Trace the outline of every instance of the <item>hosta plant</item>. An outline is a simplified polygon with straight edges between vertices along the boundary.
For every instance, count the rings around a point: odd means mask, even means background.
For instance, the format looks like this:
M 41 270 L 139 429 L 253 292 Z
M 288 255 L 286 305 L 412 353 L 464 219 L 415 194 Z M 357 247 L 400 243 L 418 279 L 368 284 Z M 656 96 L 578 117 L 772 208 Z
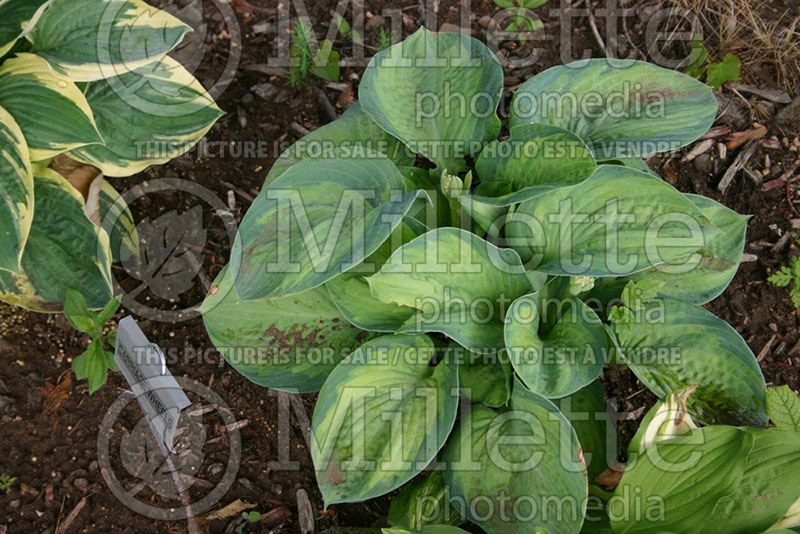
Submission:
M 586 60 L 545 70 L 521 85 L 511 101 L 507 131 L 498 115 L 504 77 L 498 59 L 481 43 L 467 36 L 422 30 L 371 58 L 359 88 L 359 101 L 335 121 L 312 132 L 279 157 L 240 226 L 229 264 L 219 274 L 201 308 L 210 338 L 233 367 L 257 384 L 289 392 L 318 392 L 309 444 L 325 504 L 362 501 L 394 492 L 387 532 L 455 533 L 468 520 L 490 533 L 665 532 L 734 532 L 762 531 L 774 525 L 792 526 L 800 495 L 798 433 L 769 429 L 765 382 L 752 351 L 732 327 L 701 307 L 726 289 L 741 260 L 747 218 L 705 197 L 681 193 L 654 174 L 641 159 L 646 153 L 681 148 L 708 131 L 718 106 L 710 88 L 690 77 L 638 61 Z M 600 373 L 606 365 L 626 365 L 662 402 L 649 412 L 628 456 L 629 464 L 617 487 L 596 483 L 618 454 L 615 428 L 606 416 Z
M 221 113 L 198 80 L 167 54 L 177 47 L 190 28 L 170 15 L 137 0 L 0 0 L 0 227 L 0 300 L 38 311 L 62 311 L 67 288 L 81 292 L 91 309 L 102 308 L 113 296 L 110 264 L 126 255 L 135 254 L 136 241 L 129 210 L 119 194 L 103 177 L 125 177 L 184 153 L 204 135 Z M 63 169 L 74 169 L 81 163 L 89 166 L 70 175 Z

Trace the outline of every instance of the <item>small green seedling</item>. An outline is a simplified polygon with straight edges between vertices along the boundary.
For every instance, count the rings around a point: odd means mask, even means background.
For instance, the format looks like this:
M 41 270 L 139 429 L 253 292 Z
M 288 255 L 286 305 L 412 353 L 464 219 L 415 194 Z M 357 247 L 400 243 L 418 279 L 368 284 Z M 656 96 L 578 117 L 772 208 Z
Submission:
M 357 31 L 353 30 L 345 18 L 337 13 L 335 17 L 338 29 L 344 36 L 351 39 L 354 43 L 359 44 L 363 44 L 363 38 L 361 34 Z
M 715 90 L 729 81 L 738 82 L 740 78 L 741 70 L 741 62 L 739 58 L 732 54 L 726 54 L 722 62 L 715 63 L 709 61 L 709 53 L 703 44 L 699 34 L 694 38 L 688 65 L 685 70 L 685 73 L 699 80 L 705 73 L 706 77 L 706 83 L 711 86 Z
M 7 493 L 11 486 L 15 483 L 17 479 L 16 477 L 12 477 L 6 473 L 2 473 L 0 476 L 0 489 L 5 493 Z
M 384 28 L 380 28 L 378 37 L 378 41 L 376 45 L 376 50 L 381 51 L 387 49 L 395 43 L 395 38 L 391 31 L 389 31 Z
M 779 287 L 786 287 L 792 284 L 790 291 L 790 296 L 795 307 L 800 308 L 800 257 L 793 257 L 790 262 L 790 266 L 783 266 L 776 272 L 769 277 L 768 281 Z
M 235 532 L 238 534 L 242 534 L 246 526 L 250 524 L 258 522 L 261 518 L 262 514 L 256 511 L 251 511 L 249 512 L 242 512 L 242 516 L 245 521 L 241 523 L 236 527 Z
M 296 90 L 308 85 L 312 75 L 330 81 L 338 80 L 340 72 L 339 63 L 340 57 L 339 53 L 332 49 L 333 43 L 329 40 L 323 40 L 317 49 L 315 54 L 312 50 L 312 44 L 314 40 L 313 30 L 309 24 L 302 19 L 298 19 L 294 27 L 291 40 L 290 57 L 291 62 L 287 82 Z
M 79 380 L 88 379 L 90 395 L 94 393 L 105 383 L 108 369 L 117 372 L 118 368 L 114 360 L 113 353 L 104 349 L 106 343 L 112 347 L 116 345 L 116 330 L 103 334 L 103 327 L 118 309 L 121 302 L 121 297 L 116 297 L 110 300 L 100 312 L 94 312 L 88 309 L 85 299 L 81 293 L 71 289 L 67 289 L 66 299 L 64 309 L 65 317 L 72 327 L 81 332 L 89 334 L 92 339 L 87 349 L 72 362 L 72 369 Z
M 493 0 L 496 5 L 503 8 L 514 10 L 514 13 L 511 17 L 511 22 L 505 29 L 505 33 L 511 33 L 516 31 L 525 32 L 532 32 L 543 27 L 543 22 L 534 15 L 530 10 L 545 4 L 547 0 Z M 522 32 L 518 38 L 519 42 L 524 45 L 527 40 Z

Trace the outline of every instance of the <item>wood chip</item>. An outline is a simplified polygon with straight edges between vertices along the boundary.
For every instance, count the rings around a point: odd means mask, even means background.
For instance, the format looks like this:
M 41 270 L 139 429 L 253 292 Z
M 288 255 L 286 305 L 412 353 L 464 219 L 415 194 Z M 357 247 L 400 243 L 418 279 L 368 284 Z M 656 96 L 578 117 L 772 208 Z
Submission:
M 698 139 L 702 140 L 709 139 L 713 139 L 730 133 L 730 127 L 723 125 L 721 126 L 717 126 L 710 129 L 703 135 Z
M 755 95 L 770 101 L 782 104 L 788 104 L 792 102 L 792 97 L 787 93 L 779 89 L 767 88 L 761 88 L 751 85 L 732 82 L 727 85 L 733 89 Z
M 688 162 L 694 160 L 698 156 L 704 153 L 709 151 L 713 147 L 715 143 L 714 139 L 706 139 L 694 145 L 690 151 L 681 159 L 681 162 Z
M 296 137 L 301 138 L 309 134 L 311 131 L 296 122 L 289 123 L 288 130 Z
M 765 357 L 771 348 L 777 336 L 777 333 L 774 333 L 758 354 L 756 359 L 760 363 Z
M 314 523 L 314 516 L 309 497 L 306 491 L 302 488 L 297 491 L 298 521 L 301 534 L 313 534 L 315 526 Z
M 734 150 L 750 141 L 760 139 L 766 136 L 767 132 L 767 128 L 763 125 L 756 128 L 749 130 L 732 134 L 731 139 L 726 142 L 726 145 L 729 150 Z
M 747 164 L 749 160 L 754 154 L 759 145 L 756 141 L 751 140 L 737 156 L 725 173 L 723 177 L 718 184 L 717 188 L 723 195 L 739 170 L 740 170 Z

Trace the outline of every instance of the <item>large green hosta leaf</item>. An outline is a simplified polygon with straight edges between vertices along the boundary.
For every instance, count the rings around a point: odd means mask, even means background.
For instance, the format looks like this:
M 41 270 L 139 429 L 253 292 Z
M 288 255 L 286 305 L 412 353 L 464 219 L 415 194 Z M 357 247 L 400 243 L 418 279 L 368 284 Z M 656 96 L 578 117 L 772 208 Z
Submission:
M 513 371 L 510 361 L 504 352 L 488 355 L 469 352 L 459 346 L 452 346 L 452 350 L 461 357 L 459 368 L 460 385 L 463 394 L 474 403 L 482 404 L 492 407 L 499 407 L 507 404 L 511 396 Z
M 564 282 L 570 279 L 563 277 L 553 281 L 536 293 L 520 297 L 513 302 L 506 315 L 504 335 L 506 348 L 515 371 L 528 389 L 548 398 L 560 398 L 571 394 L 588 385 L 596 379 L 605 363 L 607 348 L 606 333 L 602 323 L 593 310 L 579 299 L 563 296 Z
M 702 423 L 742 423 L 755 426 L 764 426 L 767 422 L 764 379 L 755 357 L 741 336 L 728 324 L 703 308 L 670 298 L 661 298 L 650 301 L 645 309 L 634 313 L 634 319 L 628 339 L 621 339 L 619 349 L 623 358 L 640 380 L 659 397 L 695 384 L 699 386 L 687 401 L 687 408 Z
M 32 171 L 29 160 L 29 152 L 20 128 L 8 112 L 0 106 L 0 229 L 0 268 L 19 273 L 21 258 L 33 218 L 34 192 Z
M 583 521 L 588 491 L 587 477 L 577 436 L 567 420 L 551 402 L 515 383 L 509 407 L 497 410 L 474 404 L 469 413 L 463 415 L 441 458 L 448 464 L 443 477 L 450 488 L 451 501 L 458 510 L 464 509 L 469 520 L 479 525 L 489 534 L 537 534 L 544 531 L 553 534 L 577 534 Z
M 234 290 L 229 268 L 225 267 L 219 274 L 200 309 L 209 337 L 228 363 L 247 378 L 257 384 L 280 390 L 306 392 L 317 391 L 338 362 L 358 347 L 369 335 L 349 325 L 330 299 L 324 288 L 315 288 L 293 296 L 242 301 Z
M 717 503 L 734 492 L 744 475 L 748 456 L 754 441 L 750 432 L 728 426 L 712 426 L 693 430 L 684 435 L 650 445 L 631 468 L 627 469 L 615 491 L 615 499 L 610 502 L 609 514 L 614 532 L 618 534 L 665 532 L 676 534 L 695 534 L 710 519 Z
M 800 496 L 800 433 L 783 431 L 775 429 L 762 430 L 752 429 L 742 429 L 753 437 L 753 447 L 748 457 L 743 477 L 732 495 L 721 500 L 717 505 L 711 518 L 701 532 L 710 534 L 746 534 L 766 530 L 779 521 Z
M 180 43 L 183 37 L 191 28 L 176 18 L 140 0 L 51 0 L 51 4 L 41 17 L 28 37 L 32 44 L 32 51 L 47 60 L 56 71 L 75 81 L 93 81 L 124 74 L 163 57 Z
M 687 198 L 699 208 L 719 232 L 707 239 L 707 244 L 692 254 L 694 259 L 685 263 L 683 258 L 674 266 L 662 264 L 633 275 L 616 279 L 605 279 L 600 281 L 593 295 L 605 300 L 618 297 L 623 287 L 631 280 L 637 281 L 645 279 L 663 281 L 664 285 L 659 291 L 659 295 L 672 297 L 696 304 L 705 304 L 720 295 L 728 286 L 738 270 L 744 246 L 748 216 L 740 215 L 719 203 L 702 195 L 684 194 Z
M 579 439 L 587 467 L 588 477 L 591 482 L 608 468 L 609 463 L 608 452 L 613 460 L 617 450 L 608 451 L 608 446 L 617 443 L 616 436 L 616 429 L 612 423 L 606 411 L 604 390 L 599 380 L 595 381 L 569 396 L 554 401 L 563 415 L 569 420 Z
M 359 264 L 382 244 L 411 208 L 417 196 L 416 192 L 405 193 L 405 182 L 393 163 L 383 155 L 372 152 L 346 159 L 338 148 L 329 157 L 302 160 L 286 171 L 260 193 L 242 221 L 231 255 L 231 270 L 237 273 L 235 289 L 243 299 L 292 295 L 320 285 Z
M 380 300 L 414 308 L 417 312 L 400 329 L 404 332 L 440 332 L 449 336 L 466 348 L 478 352 L 492 352 L 503 347 L 503 313 L 510 302 L 532 289 L 517 254 L 513 250 L 499 248 L 470 232 L 455 228 L 440 228 L 428 232 L 399 248 L 376 274 L 367 279 L 373 294 Z
M 458 408 L 458 380 L 457 365 L 447 360 L 432 366 L 435 347 L 432 340 L 426 336 L 397 335 L 378 338 L 363 345 L 334 369 L 320 392 L 314 412 L 312 454 L 319 484 L 326 506 L 340 502 L 357 502 L 383 495 L 399 487 L 420 472 L 433 460 L 452 429 Z
M 441 470 L 435 470 L 423 478 L 418 478 L 406 484 L 396 496 L 392 499 L 387 518 L 390 525 L 417 530 L 429 525 L 442 524 L 459 524 L 463 521 L 459 513 L 453 508 L 448 499 L 448 493 Z
M 640 61 L 600 59 L 587 59 L 548 69 L 525 82 L 517 91 L 512 101 L 510 123 L 512 127 L 525 123 L 541 122 L 568 129 L 584 139 L 599 160 L 619 158 L 641 157 L 646 154 L 673 150 L 691 143 L 707 131 L 713 123 L 717 109 L 717 101 L 711 88 L 689 76 Z
M 6 54 L 11 49 L 18 39 L 31 30 L 42 13 L 47 6 L 45 0 L 0 0 L 0 57 Z
M 509 244 L 518 251 L 529 268 L 558 275 L 615 276 L 632 274 L 665 262 L 675 263 L 680 259 L 688 260 L 689 255 L 706 244 L 718 232 L 699 208 L 671 186 L 633 169 L 612 165 L 599 166 L 589 179 L 577 185 L 558 189 L 521 204 L 511 216 L 505 231 Z
M 457 172 L 466 168 L 465 156 L 478 154 L 485 143 L 496 138 L 501 126 L 496 111 L 501 95 L 503 80 L 502 69 L 496 57 L 483 43 L 462 34 L 446 33 L 433 34 L 423 27 L 407 39 L 378 53 L 371 59 L 359 88 L 359 100 L 363 109 L 384 129 L 402 141 L 411 149 L 451 172 Z
M 300 160 L 308 158 L 319 158 L 331 153 L 335 148 L 341 148 L 354 153 L 367 149 L 382 153 L 391 159 L 397 166 L 413 164 L 414 158 L 399 141 L 376 124 L 361 108 L 360 103 L 354 103 L 337 119 L 313 131 L 296 142 L 282 153 L 272 166 L 264 182 L 264 186 L 268 185 L 276 178 Z
M 48 168 L 34 166 L 34 215 L 21 263 L 22 269 L 19 275 L 0 270 L 0 300 L 37 311 L 58 311 L 62 309 L 67 287 L 82 292 L 90 308 L 102 308 L 113 296 L 110 268 L 111 260 L 108 237 L 105 231 L 95 226 L 86 215 L 83 197 L 60 175 Z
M 579 183 L 588 178 L 596 167 L 592 154 L 581 139 L 574 134 L 564 129 L 543 124 L 523 124 L 513 128 L 511 138 L 502 142 L 494 141 L 485 147 L 476 161 L 476 169 L 481 182 L 472 195 L 466 198 L 496 206 L 509 205 L 536 197 L 550 190 Z
M 378 271 L 396 248 L 418 236 L 421 232 L 416 232 L 405 222 L 394 230 L 389 239 L 384 243 L 360 265 L 347 272 L 332 279 L 326 284 L 330 297 L 350 323 L 364 330 L 380 332 L 396 332 L 414 313 L 414 308 L 381 301 L 372 294 L 366 278 Z
M 71 151 L 70 155 L 75 159 L 99 167 L 106 176 L 129 176 L 143 170 L 148 166 L 164 163 L 186 152 L 202 138 L 222 113 L 200 83 L 175 60 L 167 56 L 132 72 L 111 78 L 89 83 L 85 91 L 86 98 L 93 111 L 98 128 L 105 141 L 105 145 L 89 145 Z
M 101 226 L 109 236 L 111 250 L 114 262 L 129 265 L 135 264 L 140 257 L 139 238 L 134 217 L 124 199 L 109 182 L 102 179 L 97 194 L 97 215 L 90 213 L 90 218 L 97 217 L 95 223 Z
M 35 161 L 47 159 L 67 150 L 92 143 L 102 143 L 103 139 L 97 130 L 91 110 L 82 92 L 73 82 L 55 76 L 46 61 L 36 55 L 24 53 L 5 61 L 0 68 L 0 103 L 14 118 L 24 135 L 30 151 L 31 159 Z

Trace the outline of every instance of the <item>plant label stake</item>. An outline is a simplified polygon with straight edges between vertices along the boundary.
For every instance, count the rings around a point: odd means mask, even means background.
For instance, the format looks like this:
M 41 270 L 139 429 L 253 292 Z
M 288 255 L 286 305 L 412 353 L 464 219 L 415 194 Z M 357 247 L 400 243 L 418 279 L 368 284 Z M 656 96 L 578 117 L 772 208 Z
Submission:
M 160 348 L 149 341 L 133 318 L 128 316 L 119 321 L 114 359 L 137 399 L 165 456 L 176 452 L 173 448 L 173 440 L 181 411 L 192 404 L 166 366 L 165 358 Z

